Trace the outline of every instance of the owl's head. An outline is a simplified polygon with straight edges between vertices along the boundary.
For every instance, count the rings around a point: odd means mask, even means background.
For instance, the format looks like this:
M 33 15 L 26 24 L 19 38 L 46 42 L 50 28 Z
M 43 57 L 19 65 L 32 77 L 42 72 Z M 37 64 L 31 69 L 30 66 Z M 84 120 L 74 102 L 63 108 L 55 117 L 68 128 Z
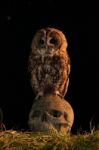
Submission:
M 51 28 L 48 27 L 43 29 L 38 30 L 34 36 L 34 38 L 33 38 L 31 46 L 32 50 L 33 53 L 38 54 L 44 55 L 45 54 L 51 54 L 51 55 L 55 54 L 59 54 L 62 53 L 60 54 L 64 53 L 62 54 L 66 53 L 66 49 L 68 44 L 67 43 L 66 37 L 65 36 L 62 31 L 58 30 L 59 29 Z

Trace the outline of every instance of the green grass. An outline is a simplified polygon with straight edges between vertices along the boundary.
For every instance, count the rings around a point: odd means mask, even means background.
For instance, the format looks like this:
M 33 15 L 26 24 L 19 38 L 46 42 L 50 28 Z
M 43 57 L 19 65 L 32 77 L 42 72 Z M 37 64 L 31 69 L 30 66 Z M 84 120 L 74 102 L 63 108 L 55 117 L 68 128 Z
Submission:
M 83 134 L 77 133 L 77 135 L 73 135 L 67 134 L 69 135 L 55 134 L 49 134 L 39 133 L 25 132 L 9 130 L 5 130 L 7 131 L 0 131 L 0 150 L 99 150 L 99 130 L 95 131 L 93 131 L 90 133 L 85 133 Z

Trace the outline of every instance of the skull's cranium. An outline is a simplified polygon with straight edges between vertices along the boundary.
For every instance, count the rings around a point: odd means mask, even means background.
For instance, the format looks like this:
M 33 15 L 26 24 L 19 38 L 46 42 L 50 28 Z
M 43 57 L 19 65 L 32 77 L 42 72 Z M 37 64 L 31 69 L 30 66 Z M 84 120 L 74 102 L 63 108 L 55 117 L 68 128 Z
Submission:
M 42 97 L 35 101 L 30 112 L 29 117 L 29 122 L 28 120 L 29 127 L 31 131 L 40 132 L 51 132 L 49 131 L 61 132 L 65 133 L 69 132 L 73 124 L 74 119 L 74 115 L 73 110 L 71 106 L 66 100 L 62 99 L 58 96 L 54 95 L 47 95 L 43 97 Z

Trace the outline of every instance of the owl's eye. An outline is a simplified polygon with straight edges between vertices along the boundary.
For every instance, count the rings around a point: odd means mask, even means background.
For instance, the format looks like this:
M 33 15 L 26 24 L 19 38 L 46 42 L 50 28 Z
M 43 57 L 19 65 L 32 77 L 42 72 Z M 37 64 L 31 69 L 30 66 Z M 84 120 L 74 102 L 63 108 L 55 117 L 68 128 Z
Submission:
M 58 41 L 56 40 L 58 39 L 52 38 L 50 39 L 50 43 L 55 45 L 55 43 L 56 45 Z
M 44 44 L 44 40 L 42 39 L 39 40 L 40 45 L 43 45 Z

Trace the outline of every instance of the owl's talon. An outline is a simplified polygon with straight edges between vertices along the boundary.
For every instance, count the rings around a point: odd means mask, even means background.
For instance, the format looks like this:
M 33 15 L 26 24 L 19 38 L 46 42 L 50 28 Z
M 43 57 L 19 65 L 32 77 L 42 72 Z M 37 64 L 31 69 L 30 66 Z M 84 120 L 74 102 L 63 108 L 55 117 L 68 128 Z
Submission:
M 57 92 L 56 90 L 55 95 L 57 95 L 62 98 L 63 98 L 62 94 L 58 91 Z
M 35 98 L 35 100 L 39 99 L 39 97 L 41 97 L 45 94 L 43 92 L 39 92 Z
M 62 100 L 63 98 L 64 97 L 60 94 L 58 94 L 59 98 L 60 96 Z

